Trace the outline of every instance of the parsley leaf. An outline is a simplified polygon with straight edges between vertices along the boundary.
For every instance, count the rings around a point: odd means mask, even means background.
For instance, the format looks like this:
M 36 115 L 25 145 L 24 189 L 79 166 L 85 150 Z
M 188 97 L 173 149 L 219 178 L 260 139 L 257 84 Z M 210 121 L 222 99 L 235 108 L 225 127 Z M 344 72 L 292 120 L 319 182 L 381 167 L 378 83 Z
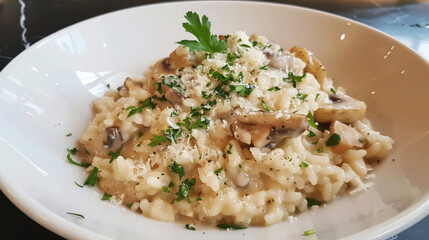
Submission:
M 268 65 L 264 65 L 264 66 L 258 68 L 261 70 L 268 70 Z
M 192 226 L 188 225 L 190 224 L 185 224 L 185 228 L 189 230 L 195 231 L 196 229 Z
M 270 111 L 268 107 L 264 101 L 261 101 L 261 104 L 264 110 L 266 111 Z
M 153 135 L 151 139 L 150 138 L 150 143 L 148 145 L 152 147 L 154 147 L 164 142 L 169 141 L 169 140 L 166 136 L 162 136 L 154 134 Z
M 248 227 L 244 226 L 229 224 L 217 224 L 219 225 L 215 225 L 219 228 L 224 229 L 245 229 Z
M 304 235 L 307 236 L 312 235 L 316 233 L 315 230 L 308 230 L 304 232 Z
M 226 45 L 224 40 L 218 40 L 216 35 L 211 34 L 210 30 L 211 26 L 211 23 L 205 15 L 202 16 L 201 21 L 199 15 L 196 13 L 190 11 L 186 13 L 185 17 L 188 21 L 188 23 L 183 23 L 182 25 L 186 31 L 194 35 L 199 41 L 191 40 L 183 40 L 177 43 L 184 46 L 189 47 L 191 51 L 197 50 L 202 51 L 209 52 L 211 56 L 216 52 L 222 52 L 226 50 Z
M 112 163 L 115 159 L 119 157 L 121 148 L 118 148 L 115 152 L 109 151 L 108 156 L 111 156 L 111 158 L 109 162 L 110 163 Z
M 74 182 L 78 187 L 83 188 L 83 186 L 79 184 L 75 181 Z
M 72 136 L 72 133 L 69 133 L 65 136 L 68 137 Z
M 307 163 L 303 161 L 301 161 L 299 165 L 300 168 L 305 167 L 303 168 L 307 168 L 309 166 L 308 163 Z
M 312 112 L 308 112 L 307 117 L 308 121 L 310 125 L 311 126 L 317 129 L 318 129 L 318 128 L 315 122 L 312 114 L 310 113 Z
M 173 173 L 177 173 L 179 176 L 180 181 L 185 174 L 184 167 L 180 165 L 176 162 L 172 160 L 172 164 L 168 166 L 170 167 L 170 169 Z
M 81 214 L 74 213 L 68 212 L 66 213 L 70 215 L 71 215 L 84 219 L 85 217 Z
M 271 91 L 277 91 L 282 90 L 277 86 L 269 88 L 266 90 Z
M 309 208 L 316 205 L 318 206 L 322 204 L 323 202 L 310 198 L 306 198 L 307 202 L 307 207 Z
M 312 137 L 316 136 L 316 134 L 314 132 L 310 130 L 309 133 L 310 134 L 307 136 Z
M 341 136 L 339 134 L 335 133 L 331 135 L 325 143 L 325 144 L 327 147 L 330 146 L 334 146 L 339 144 L 341 140 Z
M 253 91 L 255 87 L 249 84 L 250 85 L 229 85 L 229 88 L 237 93 L 239 96 L 244 97 L 248 96 Z
M 224 169 L 222 167 L 217 169 L 214 171 L 214 174 L 217 176 L 219 176 L 219 173 Z
M 110 199 L 112 196 L 112 195 L 105 193 L 104 194 L 101 200 L 103 201 L 110 200 Z
M 90 164 L 86 163 L 79 163 L 73 160 L 72 159 L 70 155 L 70 154 L 71 153 L 67 154 L 67 158 L 69 162 L 77 166 L 85 167 L 86 168 L 90 166 Z
M 67 148 L 67 150 L 71 155 L 75 155 L 78 151 L 76 148 L 70 149 Z
M 315 97 L 314 101 L 318 101 L 317 100 L 320 95 L 318 92 Z
M 332 88 L 330 88 L 330 91 L 334 94 L 336 94 L 336 91 Z
M 149 98 L 144 101 L 140 101 L 140 107 L 130 106 L 125 109 L 126 111 L 130 111 L 127 117 L 128 118 L 137 113 L 141 113 L 144 108 L 146 107 L 150 107 L 151 109 L 155 109 L 157 104 L 152 101 L 152 98 Z
M 96 167 L 94 167 L 94 168 L 89 175 L 86 180 L 85 179 L 84 185 L 95 186 L 96 181 L 97 179 L 97 175 L 99 171 L 100 170 Z
M 163 192 L 170 193 L 170 190 L 165 186 L 164 185 L 161 189 Z
M 287 77 L 283 79 L 284 81 L 287 80 L 292 80 L 292 84 L 295 89 L 296 87 L 297 82 L 302 82 L 302 79 L 306 77 L 306 73 L 305 73 L 301 76 L 295 76 L 293 72 L 289 72 Z
M 179 191 L 176 194 L 177 197 L 173 200 L 178 201 L 180 201 L 184 199 L 186 199 L 190 204 L 190 200 L 188 195 L 190 190 L 191 190 L 192 186 L 196 185 L 195 184 L 195 178 L 191 178 L 193 179 L 187 179 L 184 181 L 182 183 L 179 187 Z

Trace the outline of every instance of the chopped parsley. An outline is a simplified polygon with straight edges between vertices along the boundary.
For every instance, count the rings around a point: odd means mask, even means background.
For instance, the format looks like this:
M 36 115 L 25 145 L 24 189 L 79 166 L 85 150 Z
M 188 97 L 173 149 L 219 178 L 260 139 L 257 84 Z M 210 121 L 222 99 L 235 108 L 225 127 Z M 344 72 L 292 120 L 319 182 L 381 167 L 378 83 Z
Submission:
M 225 99 L 229 98 L 230 94 L 230 92 L 226 91 L 222 85 L 220 84 L 214 88 L 214 93 L 218 96 L 224 99 Z
M 110 88 L 110 84 L 107 84 L 106 86 L 109 90 Z
M 83 167 L 86 168 L 90 166 L 90 164 L 86 163 L 79 163 L 75 161 L 71 158 L 70 154 L 71 153 L 67 154 L 67 158 L 69 162 L 77 166 Z
M 131 203 L 127 204 L 127 207 L 130 208 L 132 207 L 134 203 Z
M 185 228 L 189 230 L 195 231 L 196 229 L 192 226 L 188 224 L 185 224 Z
M 261 101 L 261 104 L 264 110 L 266 111 L 270 111 L 268 107 L 264 101 Z
M 364 139 L 360 138 L 358 139 L 360 143 L 364 143 L 365 142 Z
M 335 133 L 331 135 L 325 143 L 325 144 L 327 147 L 330 146 L 334 146 L 339 144 L 341 140 L 341 136 L 339 134 Z
M 76 148 L 70 149 L 67 148 L 67 150 L 71 155 L 75 155 L 78 151 Z
M 303 101 L 307 98 L 308 94 L 303 94 L 302 92 L 298 91 L 297 96 L 296 95 L 297 99 L 298 99 L 302 101 Z
M 312 114 L 310 113 L 312 112 L 308 112 L 307 117 L 308 123 L 309 121 L 310 126 L 314 127 L 315 129 L 319 129 L 318 128 L 315 122 Z
M 236 225 L 232 224 L 220 224 L 216 225 L 218 228 L 225 229 L 231 229 L 235 230 L 240 229 L 247 229 L 247 227 L 245 226 Z
M 113 196 L 112 195 L 105 193 L 104 194 L 101 200 L 106 201 L 107 200 L 111 200 L 109 199 Z
M 184 167 L 180 165 L 176 162 L 173 160 L 172 159 L 172 164 L 169 165 L 171 172 L 176 173 L 179 175 L 179 178 L 181 181 L 182 177 L 184 177 L 185 173 Z
M 314 101 L 318 101 L 317 100 L 320 95 L 318 92 L 315 97 Z
M 161 188 L 163 192 L 170 193 L 170 190 L 165 186 L 164 186 Z
M 137 144 L 136 147 L 140 147 L 142 143 L 143 142 L 141 142 Z
M 309 208 L 316 205 L 316 206 L 320 206 L 323 202 L 310 198 L 306 198 L 307 202 L 307 207 Z
M 80 218 L 85 219 L 85 217 L 81 214 L 74 213 L 70 212 L 67 212 L 67 214 L 75 216 Z
M 68 137 L 72 136 L 72 133 L 69 133 L 65 136 Z
M 150 143 L 148 145 L 152 147 L 154 147 L 164 142 L 170 141 L 169 140 L 166 136 L 162 136 L 154 134 L 153 135 L 151 139 L 150 138 Z
M 79 184 L 75 181 L 74 182 L 78 187 L 83 188 L 83 186 Z
M 322 153 L 322 149 L 318 148 L 320 149 L 317 149 L 318 154 L 319 153 Z
M 86 180 L 85 179 L 84 185 L 95 186 L 96 181 L 97 179 L 97 175 L 99 171 L 100 170 L 96 167 L 94 167 L 94 168 L 89 175 Z
M 179 187 L 179 191 L 176 194 L 177 197 L 173 200 L 177 201 L 180 201 L 184 199 L 186 199 L 190 204 L 190 200 L 188 194 L 191 189 L 195 184 L 195 178 L 191 178 L 193 179 L 187 179 L 184 181 L 182 183 Z
M 197 201 L 201 201 L 203 199 L 199 196 L 197 196 L 195 200 Z
M 315 230 L 308 230 L 304 232 L 304 235 L 307 236 L 312 235 L 316 233 Z
M 174 187 L 174 183 L 172 182 L 170 182 L 168 186 L 170 188 Z
M 296 88 L 297 81 L 298 82 L 302 82 L 302 79 L 306 77 L 306 73 L 305 73 L 301 76 L 295 76 L 293 72 L 289 72 L 287 77 L 283 79 L 284 81 L 289 80 L 293 81 L 292 82 L 293 87 Z
M 222 167 L 217 169 L 214 171 L 214 174 L 217 176 L 219 176 L 219 173 L 224 169 Z
M 108 156 L 111 156 L 111 160 L 110 158 L 109 163 L 111 163 L 116 159 L 118 158 L 120 154 L 121 148 L 117 148 L 115 152 L 109 151 Z
M 128 118 L 137 113 L 141 113 L 144 108 L 146 107 L 150 107 L 151 109 L 155 109 L 157 104 L 152 101 L 152 98 L 149 98 L 144 101 L 140 101 L 140 107 L 130 106 L 125 109 L 126 111 L 130 111 L 127 117 Z
M 246 97 L 250 95 L 250 94 L 254 89 L 255 87 L 249 84 L 250 85 L 229 85 L 229 88 L 233 91 L 235 91 L 238 95 L 242 97 Z
M 316 134 L 314 132 L 310 130 L 309 133 L 310 134 L 307 136 L 312 137 L 316 136 Z
M 260 70 L 268 70 L 268 65 L 264 65 L 264 66 L 259 67 Z
M 239 58 L 241 58 L 241 56 L 234 52 L 232 53 L 228 53 L 227 56 L 227 63 L 231 65 L 234 64 L 234 61 Z
M 313 142 L 310 144 L 314 145 L 318 144 L 318 141 L 314 141 L 316 142 Z
M 186 13 L 185 18 L 188 22 L 182 24 L 186 31 L 190 33 L 196 37 L 199 41 L 191 40 L 183 40 L 177 43 L 184 46 L 189 47 L 191 51 L 195 51 L 195 50 L 208 52 L 211 56 L 212 55 L 217 52 L 222 52 L 226 50 L 226 44 L 224 40 L 218 40 L 218 37 L 210 33 L 211 23 L 205 15 L 202 16 L 201 21 L 199 15 L 196 13 L 190 11 Z
M 274 87 L 269 88 L 266 90 L 271 91 L 277 91 L 281 90 L 278 86 L 274 86 Z
M 229 144 L 228 150 L 225 152 L 228 154 L 232 154 L 231 150 L 232 148 L 232 144 Z
M 245 44 L 240 44 L 239 46 L 247 48 L 251 48 L 249 45 Z
M 154 147 L 164 142 L 170 141 L 171 142 L 176 143 L 176 139 L 181 136 L 182 130 L 180 129 L 174 129 L 170 127 L 164 130 L 163 129 L 164 136 L 153 134 L 151 139 L 150 140 L 149 146 Z
M 336 91 L 332 88 L 330 88 L 330 91 L 334 94 L 336 94 Z
M 87 149 L 86 150 L 85 148 L 85 152 L 89 157 L 90 153 Z
M 172 111 L 170 115 L 170 117 L 174 117 L 179 116 L 177 115 L 179 114 L 174 111 Z
M 157 91 L 161 94 L 163 94 L 163 82 L 162 81 L 160 82 L 155 82 L 154 85 L 157 85 Z
M 143 134 L 142 132 L 139 132 L 137 138 L 137 140 L 140 139 Z
M 305 167 L 303 168 L 307 168 L 309 166 L 308 163 L 307 163 L 303 161 L 301 161 L 299 165 L 300 168 Z

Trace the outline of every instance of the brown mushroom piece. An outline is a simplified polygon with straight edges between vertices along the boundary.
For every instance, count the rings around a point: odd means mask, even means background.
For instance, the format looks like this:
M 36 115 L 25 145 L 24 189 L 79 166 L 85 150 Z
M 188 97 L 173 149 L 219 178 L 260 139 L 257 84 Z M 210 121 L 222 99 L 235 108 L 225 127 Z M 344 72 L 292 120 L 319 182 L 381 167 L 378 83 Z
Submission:
M 285 71 L 285 72 L 289 72 L 289 70 L 288 66 L 293 66 L 294 62 L 294 59 L 292 55 L 287 53 L 277 53 L 273 55 L 271 54 L 267 54 L 267 58 L 270 60 L 269 67 Z
M 344 123 L 351 123 L 355 122 L 364 118 L 366 111 L 366 104 L 363 102 L 353 98 L 340 92 L 336 92 L 338 93 L 329 95 L 329 99 L 333 102 L 326 105 L 322 106 L 315 111 L 313 115 L 316 122 L 325 123 L 329 123 L 333 122 L 337 120 Z
M 287 137 L 296 137 L 303 133 L 308 127 L 307 117 L 301 114 L 274 112 L 252 111 L 254 112 L 239 113 L 234 117 L 231 125 L 231 129 L 236 139 L 247 144 L 253 144 L 256 148 L 261 148 L 266 146 L 273 149 L 280 141 Z
M 317 58 L 313 56 L 313 53 L 312 53 L 305 48 L 296 46 L 290 49 L 290 53 L 295 53 L 295 56 L 299 58 L 306 63 L 306 67 L 304 68 L 304 72 L 306 72 L 310 73 L 317 79 L 321 86 L 322 85 L 323 85 L 325 77 L 326 77 L 326 71 L 324 67 L 321 63 Z
M 329 132 L 330 130 L 330 135 L 336 134 L 340 135 L 341 140 L 340 140 L 338 144 L 334 146 L 331 146 L 332 151 L 338 154 L 339 154 L 347 150 L 354 149 L 360 149 L 364 147 L 365 143 L 364 137 L 357 130 L 350 126 L 345 124 L 338 121 L 335 121 L 330 124 Z
M 106 141 L 102 142 L 104 143 L 104 147 L 109 150 L 115 151 L 118 149 L 122 148 L 123 141 L 122 136 L 118 127 L 109 127 L 105 129 L 106 135 Z

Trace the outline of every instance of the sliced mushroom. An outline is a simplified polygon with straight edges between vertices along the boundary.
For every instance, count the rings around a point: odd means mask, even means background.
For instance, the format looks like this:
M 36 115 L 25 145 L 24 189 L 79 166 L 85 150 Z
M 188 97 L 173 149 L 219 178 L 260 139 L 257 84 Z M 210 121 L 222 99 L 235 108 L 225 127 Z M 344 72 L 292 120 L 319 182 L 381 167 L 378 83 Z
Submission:
M 182 102 L 185 98 L 182 94 L 175 90 L 167 87 L 164 87 L 165 95 L 165 97 L 170 103 L 175 104 L 181 104 Z
M 330 124 L 330 128 L 329 128 L 331 136 L 332 135 L 336 133 L 336 134 L 340 135 L 341 139 L 337 145 L 333 146 L 331 146 L 332 151 L 338 154 L 350 149 L 355 148 L 359 149 L 364 147 L 365 143 L 364 137 L 354 128 L 338 121 L 335 121 Z
M 305 66 L 304 71 L 310 73 L 315 76 L 315 77 L 321 85 L 323 85 L 325 77 L 326 77 L 326 71 L 324 67 L 318 59 L 314 57 L 312 53 L 307 50 L 306 48 L 296 46 L 290 49 L 290 53 L 295 53 L 295 56 L 299 58 L 306 63 L 306 68 Z
M 280 141 L 287 137 L 296 137 L 303 133 L 308 127 L 308 122 L 305 115 L 299 114 L 276 112 L 263 112 L 260 111 L 256 112 L 238 113 L 233 119 L 231 126 L 231 130 L 233 133 L 235 138 L 247 144 L 252 143 L 255 147 L 260 148 L 267 146 L 271 148 L 275 147 Z
M 294 60 L 293 56 L 287 53 L 276 53 L 278 54 L 270 55 L 272 54 L 267 54 L 267 56 L 270 60 L 269 66 L 276 69 L 282 70 L 286 72 L 289 72 L 289 66 L 293 66 L 294 64 Z
M 105 129 L 106 135 L 106 140 L 104 143 L 104 147 L 108 149 L 111 149 L 115 151 L 118 149 L 122 148 L 123 141 L 122 136 L 118 127 L 109 127 Z
M 347 95 L 337 92 L 337 94 L 330 94 L 329 99 L 333 102 L 317 109 L 314 113 L 314 117 L 315 121 L 322 123 L 329 123 L 333 122 L 337 120 L 344 123 L 352 123 L 356 121 L 364 118 L 366 111 L 366 104 Z

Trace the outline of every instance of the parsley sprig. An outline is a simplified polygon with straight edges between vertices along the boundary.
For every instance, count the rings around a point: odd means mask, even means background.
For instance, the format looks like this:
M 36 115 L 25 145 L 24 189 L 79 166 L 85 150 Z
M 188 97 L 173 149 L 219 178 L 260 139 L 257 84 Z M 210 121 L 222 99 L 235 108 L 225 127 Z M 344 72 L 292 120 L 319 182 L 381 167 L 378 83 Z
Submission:
M 181 25 L 185 28 L 186 32 L 188 32 L 195 36 L 199 41 L 191 40 L 183 40 L 177 43 L 184 46 L 189 47 L 191 51 L 197 50 L 202 51 L 208 52 L 212 55 L 217 52 L 222 52 L 226 50 L 226 45 L 224 40 L 218 40 L 218 36 L 211 34 L 210 30 L 211 26 L 211 22 L 208 20 L 207 16 L 203 15 L 201 19 L 197 13 L 190 11 L 186 13 L 185 18 L 188 22 Z

